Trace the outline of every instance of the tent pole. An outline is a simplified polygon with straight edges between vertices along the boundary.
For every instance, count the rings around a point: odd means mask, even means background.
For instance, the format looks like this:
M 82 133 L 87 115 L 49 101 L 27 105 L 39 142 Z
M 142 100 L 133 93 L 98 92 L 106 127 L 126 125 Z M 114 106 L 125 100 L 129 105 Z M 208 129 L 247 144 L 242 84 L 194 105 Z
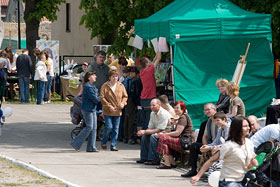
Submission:
M 137 51 L 135 47 L 134 48 L 134 66 L 136 66 L 137 55 Z
M 174 77 L 174 73 L 173 58 L 173 49 L 171 44 L 170 47 L 170 52 L 171 66 L 171 70 L 172 84 L 173 99 L 174 104 L 176 100 L 175 99 L 175 90 Z

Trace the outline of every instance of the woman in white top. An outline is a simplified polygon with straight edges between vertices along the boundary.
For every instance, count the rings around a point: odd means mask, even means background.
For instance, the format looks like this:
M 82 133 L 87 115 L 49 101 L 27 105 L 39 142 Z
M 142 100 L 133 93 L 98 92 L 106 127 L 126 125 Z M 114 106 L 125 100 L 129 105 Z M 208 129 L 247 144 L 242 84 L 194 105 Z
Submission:
M 220 159 L 224 161 L 220 176 L 219 187 L 237 187 L 242 186 L 241 182 L 243 179 L 247 171 L 248 171 L 258 164 L 257 160 L 255 158 L 254 148 L 253 144 L 250 139 L 247 138 L 250 132 L 250 123 L 247 118 L 243 117 L 237 117 L 232 120 L 228 137 L 228 141 L 222 145 L 220 152 Z
M 36 104 L 43 104 L 42 100 L 43 100 L 44 93 L 45 89 L 45 82 L 47 82 L 47 75 L 46 77 L 47 70 L 46 63 L 45 65 L 46 60 L 46 56 L 44 52 L 41 52 L 39 56 L 39 60 L 36 64 L 35 69 L 35 73 L 34 80 L 38 81 L 37 82 L 37 100 Z
M 49 103 L 51 102 L 51 96 L 52 90 L 51 90 L 53 82 L 54 76 L 54 70 L 52 56 L 48 51 L 49 50 L 43 50 L 43 52 L 45 52 L 46 59 L 46 63 L 45 61 L 47 68 L 47 82 L 45 84 L 45 88 L 44 99 L 43 97 L 44 102 Z

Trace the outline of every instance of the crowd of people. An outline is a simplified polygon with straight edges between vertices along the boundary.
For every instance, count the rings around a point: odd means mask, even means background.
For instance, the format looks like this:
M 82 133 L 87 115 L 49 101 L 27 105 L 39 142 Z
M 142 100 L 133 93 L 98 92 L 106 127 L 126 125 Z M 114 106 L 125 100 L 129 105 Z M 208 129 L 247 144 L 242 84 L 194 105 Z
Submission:
M 18 83 L 20 94 L 19 93 L 21 103 L 29 103 L 30 84 L 30 80 L 35 80 L 37 84 L 37 99 L 36 104 L 42 104 L 51 102 L 51 89 L 53 84 L 54 74 L 54 67 L 52 57 L 50 51 L 46 50 L 40 51 L 37 47 L 33 51 L 34 55 L 36 58 L 35 67 L 34 67 L 30 57 L 27 49 L 22 49 L 22 54 L 18 55 L 14 52 L 12 52 L 11 48 L 7 48 L 1 51 L 0 56 L 0 94 L 1 104 L 5 99 L 6 94 L 7 78 L 9 76 L 13 76 L 18 77 Z M 12 82 L 9 86 L 10 93 L 12 98 L 14 86 Z
M 82 88 L 78 96 L 82 98 L 81 109 L 85 126 L 78 135 L 70 144 L 76 151 L 80 151 L 82 144 L 87 140 L 86 152 L 99 152 L 96 145 L 97 121 L 96 111 L 102 110 L 105 121 L 105 126 L 101 143 L 101 148 L 107 150 L 107 142 L 110 138 L 110 151 L 118 151 L 117 142 L 132 144 L 140 143 L 140 159 L 136 163 L 148 165 L 156 165 L 156 169 L 169 169 L 177 167 L 175 156 L 188 149 L 189 155 L 188 165 L 191 169 L 186 173 L 182 173 L 182 177 L 189 178 L 194 185 L 208 169 L 208 174 L 218 169 L 222 170 L 218 186 L 244 186 L 246 182 L 244 178 L 247 172 L 253 167 L 258 165 L 255 152 L 259 145 L 267 141 L 280 141 L 280 128 L 278 122 L 280 107 L 275 104 L 268 107 L 268 114 L 265 128 L 261 128 L 256 116 L 251 115 L 246 118 L 246 112 L 245 105 L 239 95 L 239 86 L 233 82 L 229 82 L 225 79 L 217 79 L 216 85 L 220 92 L 217 103 L 204 103 L 204 113 L 208 120 L 201 123 L 198 135 L 195 136 L 191 118 L 188 114 L 186 104 L 182 101 L 176 101 L 173 108 L 170 104 L 166 95 L 157 95 L 156 88 L 155 70 L 161 59 L 161 55 L 159 51 L 152 61 L 147 57 L 141 57 L 140 62 L 140 68 L 134 65 L 132 59 L 122 56 L 115 60 L 113 54 L 109 55 L 106 62 L 106 55 L 105 51 L 99 51 L 95 57 L 95 61 L 91 63 L 83 62 L 82 67 L 83 71 L 80 75 L 79 84 Z M 51 102 L 51 89 L 54 77 L 53 61 L 50 53 L 46 50 L 41 51 L 37 48 L 32 51 L 36 57 L 35 70 L 33 74 L 33 65 L 27 49 L 22 50 L 22 54 L 15 59 L 10 47 L 0 52 L 0 95 L 1 105 L 5 95 L 7 75 L 17 75 L 19 79 L 20 95 L 20 103 L 29 103 L 29 88 L 30 80 L 34 79 L 37 84 L 37 105 Z M 276 185 L 280 184 L 280 179 L 276 177 Z M 197 162 L 202 154 L 202 163 Z
M 246 113 L 245 105 L 239 95 L 239 86 L 233 82 L 229 82 L 225 79 L 218 79 L 216 84 L 220 92 L 217 103 L 205 103 L 204 108 L 204 113 L 208 120 L 201 123 L 198 135 L 195 137 L 192 121 L 188 114 L 186 104 L 182 101 L 175 101 L 174 108 L 169 104 L 167 95 L 157 96 L 156 89 L 155 70 L 161 59 L 161 53 L 158 52 L 152 62 L 147 56 L 140 59 L 140 71 L 127 57 L 120 57 L 115 61 L 111 59 L 105 63 L 106 55 L 105 51 L 98 51 L 94 62 L 88 65 L 83 63 L 85 72 L 82 83 L 82 90 L 79 94 L 82 99 L 82 113 L 86 126 L 76 138 L 72 140 L 71 145 L 77 152 L 88 137 L 86 152 L 100 152 L 96 147 L 96 132 L 97 126 L 96 111 L 102 109 L 105 121 L 105 126 L 101 143 L 101 149 L 107 150 L 107 140 L 111 138 L 110 151 L 118 151 L 117 142 L 122 141 L 123 143 L 136 144 L 137 137 L 141 139 L 140 144 L 140 159 L 135 162 L 140 164 L 155 165 L 157 169 L 169 169 L 177 167 L 175 157 L 177 152 L 189 150 L 189 157 L 188 164 L 191 169 L 180 176 L 190 178 L 192 184 L 196 183 L 207 170 L 211 171 L 221 169 L 219 186 L 244 186 L 244 177 L 249 170 L 258 164 L 254 152 L 259 145 L 267 141 L 280 141 L 280 128 L 277 123 L 260 128 L 258 119 L 254 116 L 245 117 Z M 44 62 L 46 57 L 43 53 L 39 53 L 38 60 Z M 203 155 L 204 163 L 198 164 L 199 155 Z

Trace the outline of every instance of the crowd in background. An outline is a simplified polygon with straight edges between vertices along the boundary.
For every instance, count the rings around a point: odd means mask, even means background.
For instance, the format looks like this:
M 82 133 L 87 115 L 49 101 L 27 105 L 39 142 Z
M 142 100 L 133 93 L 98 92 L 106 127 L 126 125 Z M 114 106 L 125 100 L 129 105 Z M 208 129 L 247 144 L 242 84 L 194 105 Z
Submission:
M 52 52 L 48 49 L 41 51 L 36 48 L 33 51 L 34 55 L 36 58 L 35 67 L 34 67 L 30 57 L 27 49 L 22 49 L 22 54 L 18 55 L 14 52 L 12 52 L 11 48 L 7 48 L 1 51 L 0 56 L 0 95 L 1 103 L 5 100 L 7 85 L 9 86 L 10 96 L 13 97 L 14 86 L 13 82 L 12 84 L 7 83 L 7 76 L 13 76 L 18 78 L 19 95 L 21 103 L 29 103 L 30 86 L 31 88 L 30 80 L 35 80 L 37 85 L 37 98 L 36 104 L 42 104 L 51 102 L 51 89 L 53 84 L 54 74 L 54 67 L 52 57 Z
M 269 125 L 261 129 L 255 116 L 245 117 L 246 111 L 244 103 L 239 96 L 239 86 L 233 82 L 229 82 L 225 79 L 219 79 L 216 83 L 220 93 L 216 104 L 208 103 L 204 105 L 204 112 L 208 119 L 201 123 L 198 135 L 195 138 L 191 119 L 187 112 L 186 104 L 182 101 L 176 101 L 173 108 L 168 101 L 168 97 L 164 95 L 158 96 L 156 93 L 156 82 L 154 74 L 161 58 L 161 52 L 157 53 L 153 61 L 146 57 L 141 58 L 140 63 L 140 71 L 127 57 L 119 57 L 116 61 L 112 61 L 112 54 L 105 64 L 106 53 L 100 50 L 96 56 L 96 61 L 90 64 L 87 68 L 85 78 L 91 71 L 97 79 L 92 86 L 92 93 L 97 100 L 91 102 L 92 106 L 90 110 L 94 112 L 98 109 L 102 109 L 105 119 L 105 127 L 101 145 L 102 149 L 107 149 L 107 141 L 111 132 L 111 143 L 110 147 L 111 151 L 118 151 L 117 146 L 117 139 L 125 143 L 133 144 L 137 143 L 135 134 L 141 138 L 140 159 L 135 162 L 147 165 L 157 165 L 157 169 L 170 169 L 176 167 L 175 153 L 189 150 L 189 159 L 188 164 L 191 169 L 186 173 L 182 174 L 182 177 L 192 177 L 191 182 L 196 183 L 207 170 L 211 171 L 221 169 L 220 186 L 245 186 L 243 178 L 250 169 L 258 165 L 254 152 L 259 145 L 266 141 L 279 141 L 280 135 L 279 124 Z M 87 134 L 96 133 L 96 118 L 93 120 L 85 120 L 92 124 L 86 124 L 89 128 L 82 131 L 78 137 L 81 136 L 83 131 L 87 131 Z M 79 138 L 75 138 L 71 144 L 76 151 L 80 151 L 81 144 L 77 145 Z M 96 148 L 95 142 L 90 146 L 88 141 L 87 151 L 92 152 L 99 152 Z M 202 154 L 205 157 L 204 162 L 198 165 L 198 156 Z M 82 105 L 82 109 L 83 113 L 89 112 L 87 108 Z M 86 91 L 86 86 L 84 87 L 81 95 L 83 98 Z

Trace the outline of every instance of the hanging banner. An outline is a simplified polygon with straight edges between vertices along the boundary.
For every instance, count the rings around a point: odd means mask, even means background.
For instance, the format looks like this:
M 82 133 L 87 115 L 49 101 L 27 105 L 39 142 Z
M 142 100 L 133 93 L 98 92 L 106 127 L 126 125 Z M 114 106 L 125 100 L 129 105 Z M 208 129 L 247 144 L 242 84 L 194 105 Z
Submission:
M 37 47 L 40 51 L 45 50 L 47 50 L 49 54 L 49 57 L 52 58 L 54 65 L 54 71 L 55 73 L 59 73 L 59 41 L 57 40 L 46 40 L 40 39 L 42 40 L 36 40 L 36 49 Z

